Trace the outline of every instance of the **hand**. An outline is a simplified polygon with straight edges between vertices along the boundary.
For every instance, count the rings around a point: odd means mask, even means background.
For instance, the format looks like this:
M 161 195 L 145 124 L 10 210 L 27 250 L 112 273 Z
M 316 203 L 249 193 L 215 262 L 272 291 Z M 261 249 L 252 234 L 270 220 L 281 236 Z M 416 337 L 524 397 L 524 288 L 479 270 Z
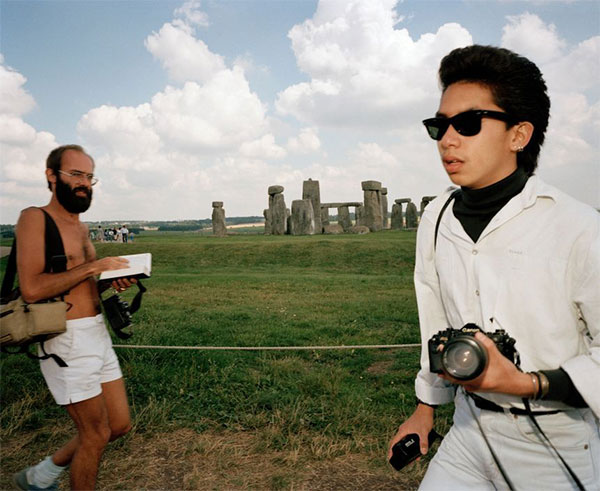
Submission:
M 445 374 L 440 374 L 438 376 L 455 384 L 462 385 L 466 391 L 475 392 L 491 392 L 515 395 L 522 397 L 528 397 L 532 395 L 535 389 L 532 382 L 530 375 L 522 372 L 507 358 L 501 354 L 493 340 L 481 332 L 475 333 L 475 339 L 481 343 L 486 349 L 488 360 L 487 364 L 483 372 L 477 378 L 470 380 L 457 380 Z
M 96 274 L 99 274 L 105 271 L 115 270 L 127 268 L 129 264 L 128 260 L 121 257 L 105 257 L 94 262 L 95 270 Z
M 420 443 L 420 450 L 422 455 L 426 454 L 428 450 L 428 435 L 433 427 L 433 417 L 434 409 L 423 404 L 419 404 L 413 413 L 398 429 L 397 433 L 390 441 L 388 448 L 387 458 L 388 462 L 392 455 L 392 447 L 403 438 L 407 435 L 415 433 L 419 435 Z
M 138 282 L 136 278 L 119 278 L 111 282 L 111 286 L 118 292 L 122 292 L 126 290 Z

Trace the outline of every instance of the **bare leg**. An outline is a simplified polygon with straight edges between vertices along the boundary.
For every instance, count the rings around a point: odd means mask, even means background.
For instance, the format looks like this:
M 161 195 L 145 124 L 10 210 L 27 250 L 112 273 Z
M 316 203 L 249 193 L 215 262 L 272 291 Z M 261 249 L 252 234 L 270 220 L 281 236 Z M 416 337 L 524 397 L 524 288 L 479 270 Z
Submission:
M 123 378 L 102 384 L 102 394 L 92 399 L 67 406 L 67 410 L 77 426 L 78 434 L 52 455 L 53 463 L 59 466 L 68 466 L 71 462 L 71 483 L 73 489 L 91 489 L 95 480 L 101 456 L 107 441 L 112 441 L 127 433 L 131 428 L 130 416 L 125 387 Z M 84 476 L 80 476 L 80 469 L 85 471 Z M 93 476 L 93 481 L 88 480 Z M 108 440 L 105 439 L 108 432 Z
M 110 428 L 108 422 L 108 415 L 103 396 L 99 395 L 91 399 L 68 405 L 66 409 L 78 428 L 78 441 L 71 460 L 70 476 L 71 480 L 71 490 L 84 490 L 94 489 L 100 460 L 105 447 L 110 437 Z M 72 445 L 73 440 L 66 445 Z

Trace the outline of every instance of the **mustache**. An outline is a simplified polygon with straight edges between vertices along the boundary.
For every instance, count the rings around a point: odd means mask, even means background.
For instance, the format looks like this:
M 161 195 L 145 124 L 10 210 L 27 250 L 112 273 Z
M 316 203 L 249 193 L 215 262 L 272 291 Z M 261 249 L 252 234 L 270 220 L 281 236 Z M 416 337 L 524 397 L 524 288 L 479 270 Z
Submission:
M 85 193 L 88 198 L 91 196 L 91 191 L 89 188 L 82 186 L 78 186 L 80 187 L 73 188 L 72 192 L 75 193 L 76 193 L 79 191 L 81 191 Z

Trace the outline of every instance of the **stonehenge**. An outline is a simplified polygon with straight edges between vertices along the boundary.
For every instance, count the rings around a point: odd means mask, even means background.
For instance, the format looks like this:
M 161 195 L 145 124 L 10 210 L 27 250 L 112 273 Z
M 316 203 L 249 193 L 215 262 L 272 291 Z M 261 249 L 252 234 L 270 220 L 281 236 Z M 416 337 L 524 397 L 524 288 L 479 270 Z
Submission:
M 215 201 L 211 203 L 213 208 L 212 217 L 212 221 L 213 235 L 218 237 L 222 237 L 226 236 L 225 210 L 223 208 L 223 201 Z
M 293 200 L 291 210 L 286 208 L 283 192 L 284 186 L 274 185 L 268 187 L 269 203 L 268 208 L 263 211 L 265 222 L 264 234 L 269 235 L 281 235 L 285 234 L 298 235 L 353 233 L 366 233 L 379 231 L 390 228 L 394 230 L 418 228 L 419 217 L 427 205 L 436 196 L 422 196 L 420 214 L 411 198 L 395 199 L 390 212 L 388 208 L 388 189 L 382 186 L 381 182 L 373 180 L 362 181 L 363 202 L 337 202 L 325 203 L 321 202 L 319 181 L 310 178 L 302 183 L 302 199 Z M 218 227 L 215 228 L 217 210 L 222 210 L 222 202 L 214 202 L 213 223 L 213 229 L 216 236 Z M 329 211 L 332 207 L 337 209 L 337 223 L 330 223 Z M 350 212 L 350 207 L 354 208 L 354 224 Z M 214 206 L 216 204 L 221 203 L 221 207 Z

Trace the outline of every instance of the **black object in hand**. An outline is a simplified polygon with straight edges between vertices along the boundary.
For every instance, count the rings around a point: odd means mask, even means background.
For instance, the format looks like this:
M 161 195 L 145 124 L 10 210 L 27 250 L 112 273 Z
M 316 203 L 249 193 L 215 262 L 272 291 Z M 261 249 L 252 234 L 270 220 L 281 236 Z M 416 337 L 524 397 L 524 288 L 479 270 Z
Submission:
M 421 456 L 420 445 L 420 439 L 417 433 L 407 435 L 393 446 L 392 449 L 393 454 L 389 461 L 392 466 L 397 470 L 400 470 L 420 456 Z M 433 428 L 428 435 L 429 447 L 436 439 L 441 437 Z

